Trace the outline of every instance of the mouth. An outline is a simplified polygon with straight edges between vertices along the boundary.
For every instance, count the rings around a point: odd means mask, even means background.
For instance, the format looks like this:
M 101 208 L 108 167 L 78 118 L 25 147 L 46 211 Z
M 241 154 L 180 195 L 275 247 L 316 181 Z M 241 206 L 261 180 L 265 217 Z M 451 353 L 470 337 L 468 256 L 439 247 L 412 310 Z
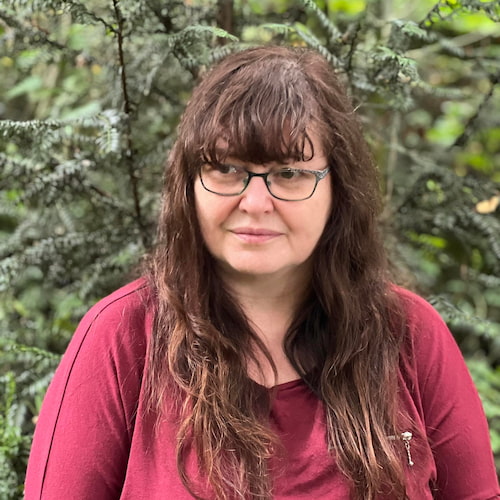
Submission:
M 243 227 L 230 230 L 238 239 L 247 243 L 263 243 L 274 239 L 282 235 L 282 233 L 275 231 L 263 228 L 252 228 Z

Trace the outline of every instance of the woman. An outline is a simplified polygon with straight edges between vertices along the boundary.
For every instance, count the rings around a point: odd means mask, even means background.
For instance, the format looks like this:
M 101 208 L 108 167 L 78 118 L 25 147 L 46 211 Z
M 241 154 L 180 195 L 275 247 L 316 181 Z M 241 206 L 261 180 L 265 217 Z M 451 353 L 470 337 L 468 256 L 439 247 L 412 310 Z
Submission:
M 227 57 L 206 75 L 187 105 L 168 164 L 156 249 L 152 255 L 146 279 L 132 283 L 98 303 L 83 319 L 51 384 L 37 425 L 26 483 L 26 499 L 214 499 L 450 499 L 492 499 L 499 495 L 485 418 L 476 391 L 456 345 L 443 322 L 425 301 L 389 283 L 377 226 L 378 198 L 376 172 L 351 106 L 328 62 L 312 51 L 279 47 L 250 49 Z

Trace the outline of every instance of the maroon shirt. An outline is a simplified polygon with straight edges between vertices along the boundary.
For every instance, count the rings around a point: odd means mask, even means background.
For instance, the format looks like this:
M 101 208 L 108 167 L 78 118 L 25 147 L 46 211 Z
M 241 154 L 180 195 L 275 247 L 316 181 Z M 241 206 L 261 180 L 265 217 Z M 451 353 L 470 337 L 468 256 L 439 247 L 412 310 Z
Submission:
M 85 500 L 192 499 L 181 483 L 177 470 L 175 454 L 176 424 L 166 416 L 155 435 L 152 416 L 146 416 L 143 388 L 146 351 L 152 323 L 152 310 L 149 290 L 141 279 L 124 287 L 96 304 L 82 320 L 58 368 L 45 398 L 36 428 L 26 479 L 26 500 Z M 408 497 L 412 500 L 442 499 L 453 500 L 486 500 L 500 496 L 485 417 L 475 388 L 456 344 L 443 321 L 427 302 L 407 291 L 397 289 L 408 305 L 408 327 L 411 334 L 411 345 L 404 346 L 409 356 L 402 356 L 399 373 L 401 410 L 410 416 L 418 428 L 410 442 L 412 467 L 405 458 Z M 274 479 L 274 496 L 275 500 L 306 499 L 349 499 L 349 484 L 326 447 L 323 405 L 300 379 L 278 386 L 271 414 L 271 424 L 283 443 L 284 453 L 274 460 L 273 469 L 281 471 Z M 187 469 L 192 477 L 198 477 L 195 456 L 187 456 Z M 404 442 L 398 438 L 396 442 L 405 456 Z

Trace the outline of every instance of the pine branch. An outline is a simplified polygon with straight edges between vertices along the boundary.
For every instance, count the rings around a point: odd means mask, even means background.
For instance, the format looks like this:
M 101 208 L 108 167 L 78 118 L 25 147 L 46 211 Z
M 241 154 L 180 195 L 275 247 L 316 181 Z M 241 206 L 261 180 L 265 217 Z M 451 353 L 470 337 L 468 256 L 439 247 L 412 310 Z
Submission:
M 197 36 L 201 37 L 203 35 L 212 35 L 221 38 L 226 38 L 234 42 L 238 42 L 240 40 L 235 36 L 221 28 L 210 26 L 198 25 L 189 25 L 178 32 L 169 36 L 168 39 L 172 47 L 179 47 L 187 42 L 192 42 L 193 37 Z
M 55 12 L 61 11 L 70 13 L 74 21 L 84 24 L 101 24 L 109 31 L 115 33 L 115 28 L 102 17 L 98 15 L 94 12 L 86 8 L 83 2 L 76 0 L 11 0 L 7 3 L 5 0 L 1 3 L 6 3 L 18 9 L 27 9 L 30 14 L 38 12 L 49 12 L 49 16 L 51 10 Z
M 66 281 L 71 273 L 81 273 L 82 269 L 69 267 L 68 259 L 74 257 L 77 252 L 86 249 L 85 259 L 81 262 L 83 269 L 87 268 L 90 262 L 95 262 L 99 257 L 110 253 L 110 247 L 121 241 L 117 230 L 108 227 L 91 232 L 87 231 L 72 233 L 68 233 L 58 236 L 50 236 L 37 240 L 28 247 L 24 246 L 19 251 L 4 257 L 0 260 L 0 292 L 7 291 L 29 265 L 43 269 L 45 279 L 56 283 L 61 280 Z
M 207 40 L 207 36 L 216 37 L 224 39 L 228 39 L 232 42 L 239 42 L 237 37 L 218 27 L 196 24 L 187 26 L 181 30 L 171 35 L 166 38 L 167 44 L 173 55 L 178 60 L 182 67 L 186 69 L 191 73 L 193 80 L 197 80 L 201 68 L 207 64 L 208 60 L 206 49 L 208 45 Z
M 387 159 L 386 172 L 386 186 L 385 191 L 386 207 L 391 207 L 390 203 L 392 199 L 394 187 L 394 174 L 398 161 L 398 136 L 401 126 L 401 112 L 396 111 L 390 128 L 390 135 L 389 154 Z
M 112 33 L 116 33 L 116 30 L 113 25 L 109 23 L 103 18 L 97 15 L 93 12 L 88 10 L 82 3 L 78 2 L 73 2 L 68 0 L 64 0 L 63 4 L 66 6 L 69 6 L 71 12 L 77 20 L 90 20 L 95 23 L 102 24 L 108 31 Z
M 210 51 L 208 58 L 208 63 L 211 65 L 216 63 L 224 58 L 234 51 L 239 44 L 229 44 L 217 47 Z
M 38 153 L 42 151 L 48 151 L 53 157 L 54 146 L 58 148 L 64 142 L 70 142 L 75 145 L 88 143 L 92 141 L 97 145 L 100 151 L 106 155 L 110 153 L 117 153 L 120 149 L 120 136 L 117 127 L 123 117 L 113 110 L 105 110 L 93 116 L 83 118 L 64 120 L 28 120 L 24 121 L 8 120 L 0 120 L 0 138 L 5 138 L 19 143 L 36 144 Z M 91 135 L 83 135 L 78 132 L 79 128 L 89 131 Z
M 498 0 L 487 2 L 479 0 L 463 0 L 456 2 L 452 2 L 448 0 L 439 0 L 417 26 L 421 28 L 429 28 L 436 23 L 449 20 L 456 15 L 464 11 L 475 12 L 484 12 L 492 21 L 497 22 L 500 20 L 500 12 Z M 444 14 L 443 15 L 442 8 L 449 9 L 448 13 Z
M 149 243 L 149 238 L 143 218 L 140 204 L 139 189 L 139 181 L 136 170 L 135 163 L 135 154 L 132 136 L 131 118 L 132 110 L 131 102 L 129 97 L 127 77 L 123 46 L 124 44 L 124 35 L 123 37 L 125 19 L 122 14 L 119 4 L 119 0 L 112 0 L 118 27 L 115 31 L 118 47 L 118 52 L 122 91 L 124 103 L 125 123 L 125 137 L 126 143 L 125 160 L 127 167 L 132 191 L 132 195 L 134 203 L 135 219 L 139 229 L 144 247 L 148 249 Z
M 4 120 L 0 120 L 0 133 L 3 137 L 18 136 L 23 138 L 31 136 L 33 134 L 47 132 L 61 128 L 63 122 L 58 120 L 32 120 L 26 121 Z
M 158 20 L 164 28 L 165 33 L 170 34 L 173 30 L 174 26 L 173 24 L 173 20 L 170 14 L 170 9 L 165 9 L 159 4 L 155 4 L 151 1 L 146 1 L 146 4 L 148 7 L 154 14 Z
M 61 356 L 50 351 L 33 346 L 30 346 L 10 341 L 12 342 L 7 341 L 6 345 L 3 345 L 4 348 L 14 352 L 26 354 L 30 354 L 32 359 L 34 358 L 38 360 L 47 360 L 51 362 L 54 367 L 60 362 Z
M 177 106 L 181 106 L 183 104 L 182 102 L 176 94 L 172 93 L 160 88 L 155 84 L 150 87 L 150 91 L 155 94 L 160 96 L 173 105 Z
M 342 61 L 329 51 L 321 42 L 306 26 L 299 23 L 295 23 L 293 28 L 296 34 L 305 41 L 307 45 L 315 49 L 337 69 L 343 68 L 344 65 Z
M 435 21 L 436 17 L 441 21 L 444 19 L 441 13 L 442 2 L 439 0 L 432 8 L 422 20 L 418 25 L 421 28 L 428 28 L 437 21 Z
M 490 76 L 491 85 L 490 89 L 481 102 L 477 108 L 475 113 L 469 119 L 465 125 L 464 130 L 462 133 L 454 142 L 449 148 L 450 150 L 457 146 L 461 147 L 465 145 L 471 136 L 474 132 L 475 126 L 479 118 L 483 111 L 486 107 L 493 96 L 495 88 L 500 82 L 500 72 L 498 74 Z
M 476 334 L 482 334 L 482 331 L 478 331 L 478 327 L 483 327 L 480 329 L 487 333 L 495 323 L 491 321 L 465 311 L 452 302 L 443 295 L 431 295 L 426 297 L 429 303 L 438 310 L 440 314 L 447 323 L 454 323 L 474 325 L 475 327 L 472 331 L 476 332 Z
M 349 50 L 346 58 L 345 67 L 346 72 L 349 73 L 352 68 L 353 57 L 355 52 L 358 40 L 358 36 L 361 30 L 361 23 L 357 22 L 354 27 L 352 34 L 348 33 L 350 41 L 349 46 Z M 344 37 L 345 39 L 345 34 Z
M 11 28 L 13 28 L 24 35 L 27 39 L 26 45 L 37 45 L 44 44 L 59 50 L 70 50 L 64 45 L 60 44 L 60 43 L 50 39 L 46 33 L 39 29 L 29 29 L 21 24 L 18 20 L 14 18 L 1 9 L 0 11 L 0 19 L 4 21 L 5 24 Z M 79 53 L 76 50 L 71 52 Z
M 500 223 L 496 218 L 478 213 L 466 207 L 461 206 L 455 211 L 460 225 L 467 228 L 471 226 L 483 236 L 489 244 L 490 249 L 496 257 L 495 268 L 498 272 L 500 268 Z M 470 233 L 467 233 L 465 241 L 468 242 L 470 237 Z
M 341 38 L 342 34 L 338 28 L 335 25 L 325 14 L 318 6 L 313 0 L 300 0 L 306 9 L 312 11 L 315 15 L 319 21 L 321 25 L 327 32 L 331 40 Z

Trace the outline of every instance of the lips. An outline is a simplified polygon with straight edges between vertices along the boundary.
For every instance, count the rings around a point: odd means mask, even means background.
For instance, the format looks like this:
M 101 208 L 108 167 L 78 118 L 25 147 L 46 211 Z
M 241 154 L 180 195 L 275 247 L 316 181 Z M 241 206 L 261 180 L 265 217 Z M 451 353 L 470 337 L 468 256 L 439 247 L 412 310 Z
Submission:
M 268 229 L 262 228 L 242 227 L 241 227 L 230 230 L 231 234 L 232 233 L 239 239 L 247 243 L 263 243 L 271 240 L 282 235 L 282 233 Z

